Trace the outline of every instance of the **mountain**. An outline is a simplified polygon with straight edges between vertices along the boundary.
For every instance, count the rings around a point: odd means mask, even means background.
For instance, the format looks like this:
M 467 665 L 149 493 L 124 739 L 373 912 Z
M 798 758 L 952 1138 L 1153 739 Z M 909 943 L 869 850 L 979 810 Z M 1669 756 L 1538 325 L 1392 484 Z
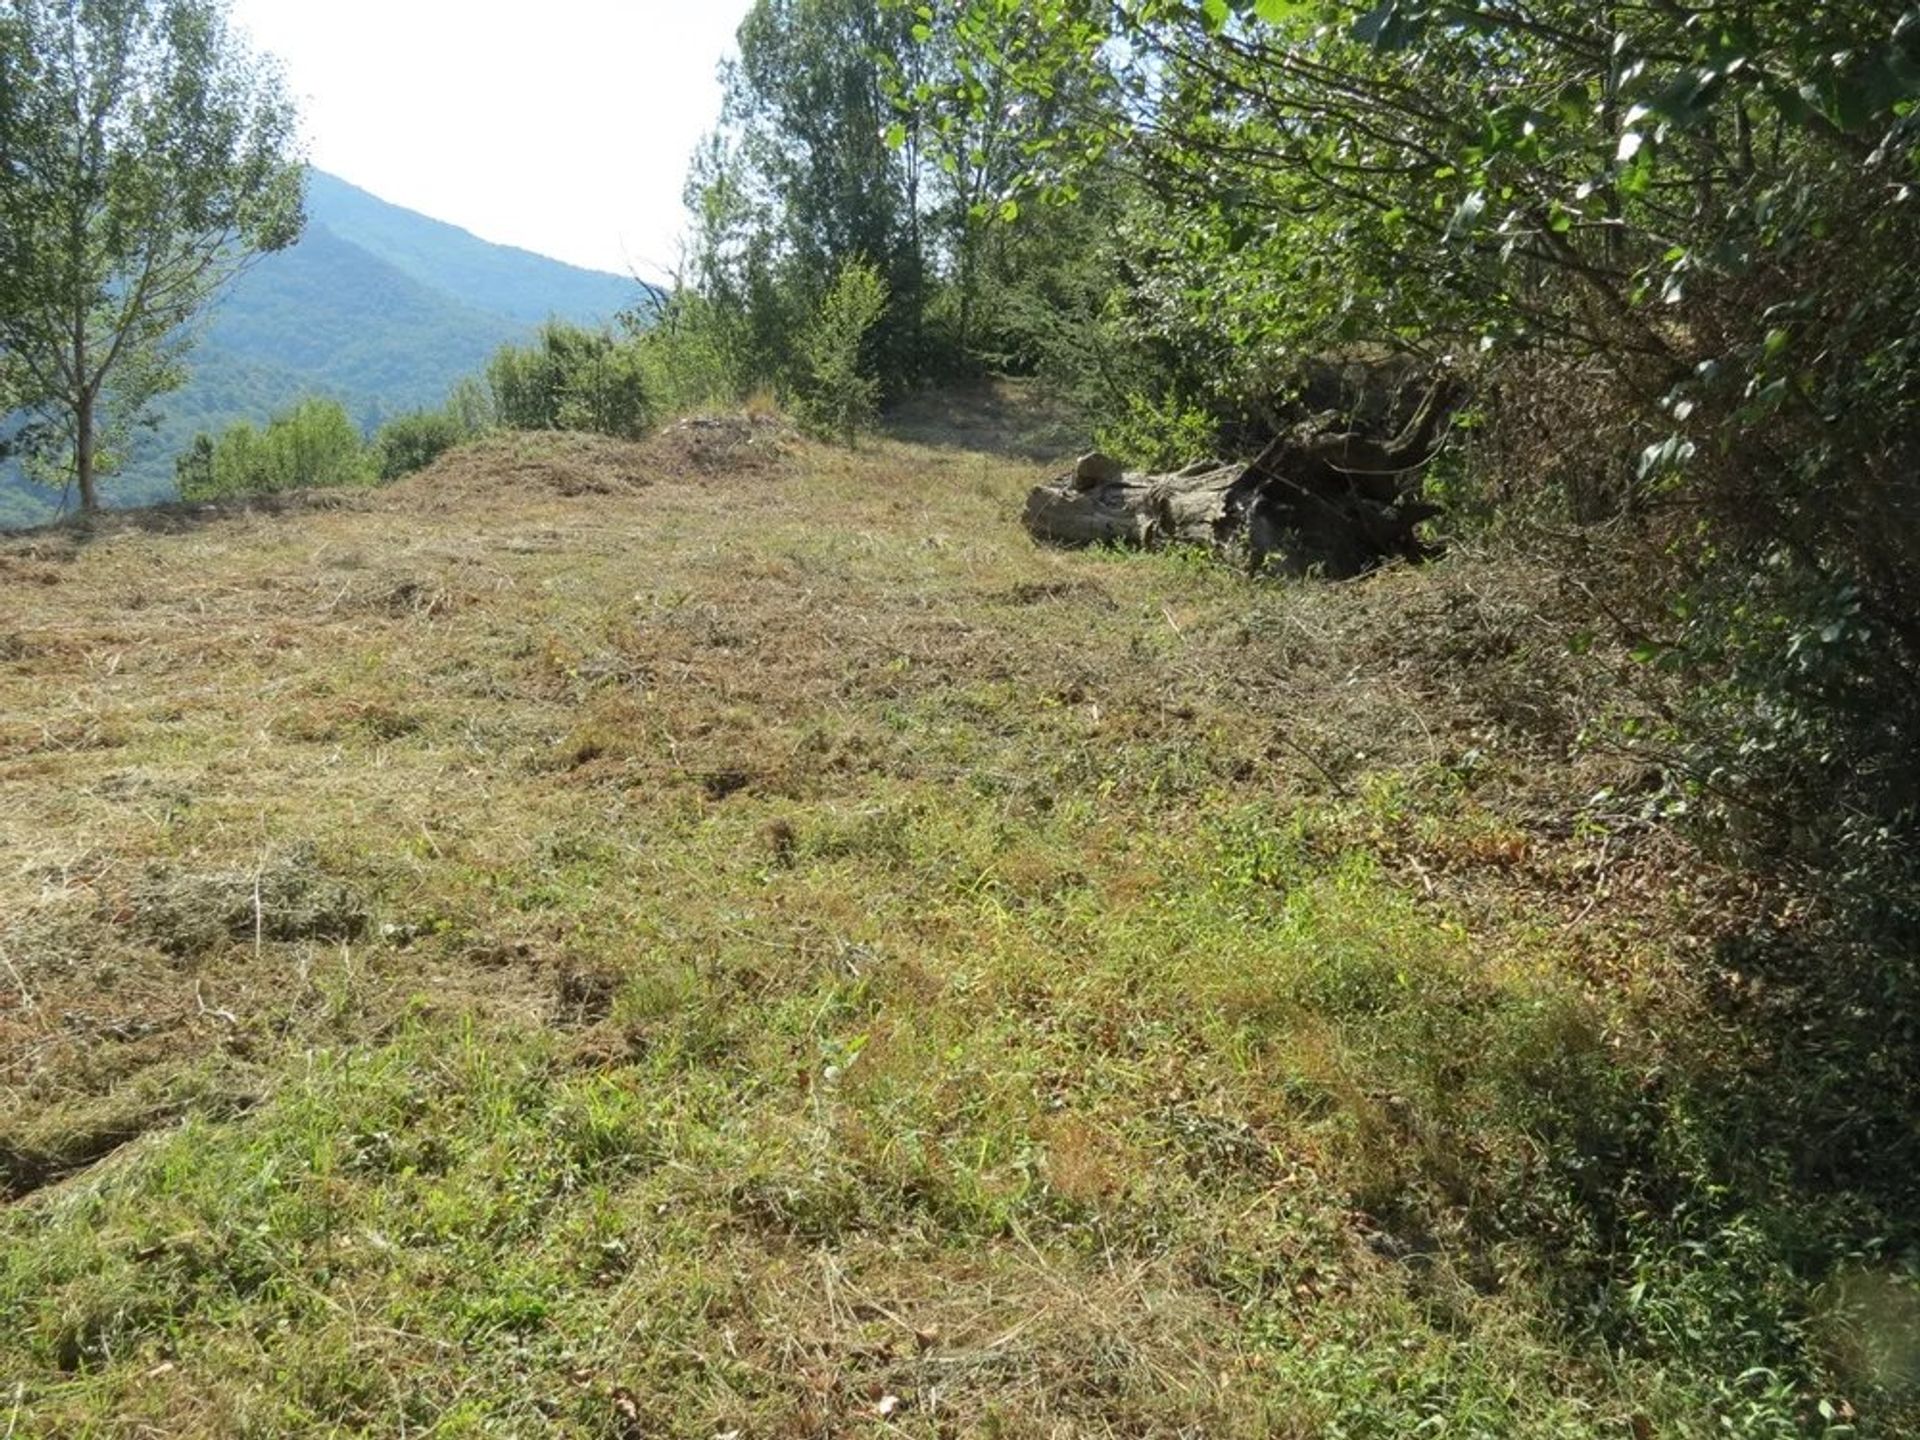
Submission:
M 342 239 L 370 253 L 421 285 L 461 297 L 470 305 L 533 326 L 554 314 L 584 320 L 605 319 L 635 302 L 640 288 L 633 278 L 574 267 L 522 249 L 486 242 L 460 228 L 383 201 L 325 172 L 312 171 L 309 184 L 308 211 Z
M 456 381 L 479 371 L 499 344 L 524 338 L 551 315 L 585 324 L 605 323 L 642 297 L 642 286 L 633 278 L 579 268 L 518 248 L 492 244 L 460 228 L 386 201 L 317 169 L 309 173 L 308 222 L 300 242 L 251 266 L 214 304 L 188 362 L 193 377 L 186 387 L 157 401 L 158 428 L 139 438 L 127 469 L 102 487 L 109 504 L 132 505 L 169 497 L 173 490 L 173 457 L 197 434 L 244 418 L 259 422 L 306 394 L 337 398 L 368 431 L 394 413 L 439 404 Z M 26 523 L 51 514 L 58 499 L 0 468 L 0 525 Z

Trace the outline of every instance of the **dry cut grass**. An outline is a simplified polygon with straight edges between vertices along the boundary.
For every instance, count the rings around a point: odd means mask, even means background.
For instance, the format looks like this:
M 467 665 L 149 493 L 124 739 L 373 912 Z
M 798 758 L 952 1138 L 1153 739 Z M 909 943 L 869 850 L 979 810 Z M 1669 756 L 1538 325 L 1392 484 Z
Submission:
M 1904 1363 L 1772 1232 L 1766 1206 L 1669 1215 L 1743 1179 L 1708 1136 L 1722 1066 L 1755 1060 L 1701 978 L 1709 916 L 1738 894 L 1645 817 L 1654 778 L 1575 744 L 1614 661 L 1545 644 L 1536 577 L 1484 557 L 1342 587 L 1261 587 L 1186 557 L 1051 553 L 1031 546 L 1012 521 L 1035 464 L 981 451 L 978 406 L 850 454 L 804 445 L 767 421 L 684 426 L 641 446 L 569 436 L 490 440 L 388 491 L 323 502 L 157 513 L 0 541 L 0 1381 L 9 1434 L 80 1435 L 1596 1435 L 1787 1434 L 1841 1412 L 1896 1434 Z M 1913 1304 L 1903 1279 L 1869 1258 L 1848 1271 L 1886 1314 Z

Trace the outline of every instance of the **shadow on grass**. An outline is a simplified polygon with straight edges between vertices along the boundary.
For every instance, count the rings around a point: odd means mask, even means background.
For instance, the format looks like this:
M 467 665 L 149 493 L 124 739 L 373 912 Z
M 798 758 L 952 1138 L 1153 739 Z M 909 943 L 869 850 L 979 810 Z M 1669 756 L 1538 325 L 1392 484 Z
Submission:
M 73 514 L 30 527 L 0 528 L 0 543 L 55 543 L 75 554 L 89 543 L 123 534 L 185 535 L 228 520 L 258 516 L 264 517 L 363 508 L 374 491 L 368 488 L 352 487 L 290 491 L 201 502 L 177 501 L 124 509 L 106 510 L 91 515 Z
M 978 381 L 958 383 L 908 397 L 891 408 L 883 419 L 883 431 L 894 439 L 931 448 L 954 449 L 1040 463 L 1062 462 L 1089 445 L 1084 427 L 1065 406 L 1046 396 L 1034 381 L 995 377 Z
M 1672 1033 L 1607 1037 L 1544 1026 L 1499 1060 L 1502 1116 L 1536 1141 L 1530 1154 L 1462 1165 L 1471 1174 L 1467 1252 L 1489 1258 L 1516 1242 L 1539 1249 L 1556 1307 L 1619 1353 L 1681 1360 L 1706 1376 L 1772 1376 L 1791 1407 L 1833 1385 L 1882 1412 L 1910 1416 L 1920 1392 L 1920 1000 L 1910 943 L 1839 920 L 1795 933 L 1755 925 L 1715 947 L 1701 1009 L 1690 1015 L 1649 1010 L 1638 1018 L 1650 1032 L 1666 1021 Z M 1379 1214 L 1404 1235 L 1438 1224 L 1432 1173 L 1405 1162 L 1379 1197 Z M 1458 1155 L 1472 1157 L 1483 1135 L 1452 1136 Z

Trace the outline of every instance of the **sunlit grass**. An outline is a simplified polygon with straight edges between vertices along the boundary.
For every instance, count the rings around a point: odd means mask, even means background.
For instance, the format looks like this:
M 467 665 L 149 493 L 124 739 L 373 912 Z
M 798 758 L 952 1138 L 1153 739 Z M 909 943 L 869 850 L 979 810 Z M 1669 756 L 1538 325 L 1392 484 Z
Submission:
M 1754 1052 L 1704 1004 L 1659 888 L 1597 907 L 1588 875 L 1600 847 L 1533 827 L 1537 797 L 1496 777 L 1541 761 L 1477 712 L 1416 694 L 1381 629 L 1325 634 L 1356 606 L 1394 612 L 1433 580 L 1386 576 L 1372 592 L 1262 591 L 1186 558 L 1042 553 L 1012 523 L 1028 466 L 888 441 L 853 456 L 793 445 L 782 469 L 565 495 L 542 480 L 586 459 L 522 440 L 523 457 L 414 482 L 345 510 L 220 520 L 182 534 L 14 541 L 0 559 L 49 574 L 1 672 L 9 1054 L 0 1148 L 19 1198 L 0 1218 L 0 1369 L 17 1434 L 822 1435 L 885 1424 L 908 1435 L 1789 1435 L 1857 1414 L 1866 1432 L 1901 1433 L 1900 1257 L 1843 1248 L 1885 1217 L 1802 1208 L 1741 1169 L 1716 1077 Z M 599 448 L 592 464 L 641 478 L 674 456 Z

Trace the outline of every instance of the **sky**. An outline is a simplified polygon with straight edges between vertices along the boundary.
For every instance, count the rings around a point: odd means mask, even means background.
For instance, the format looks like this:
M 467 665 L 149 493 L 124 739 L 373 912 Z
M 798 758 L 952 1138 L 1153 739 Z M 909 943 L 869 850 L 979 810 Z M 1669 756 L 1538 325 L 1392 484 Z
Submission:
M 689 158 L 720 112 L 717 69 L 751 0 L 233 0 L 232 13 L 256 47 L 279 58 L 301 113 L 311 163 L 392 202 L 463 227 L 491 241 L 519 246 L 579 265 L 659 279 L 673 262 L 686 221 L 681 194 Z

